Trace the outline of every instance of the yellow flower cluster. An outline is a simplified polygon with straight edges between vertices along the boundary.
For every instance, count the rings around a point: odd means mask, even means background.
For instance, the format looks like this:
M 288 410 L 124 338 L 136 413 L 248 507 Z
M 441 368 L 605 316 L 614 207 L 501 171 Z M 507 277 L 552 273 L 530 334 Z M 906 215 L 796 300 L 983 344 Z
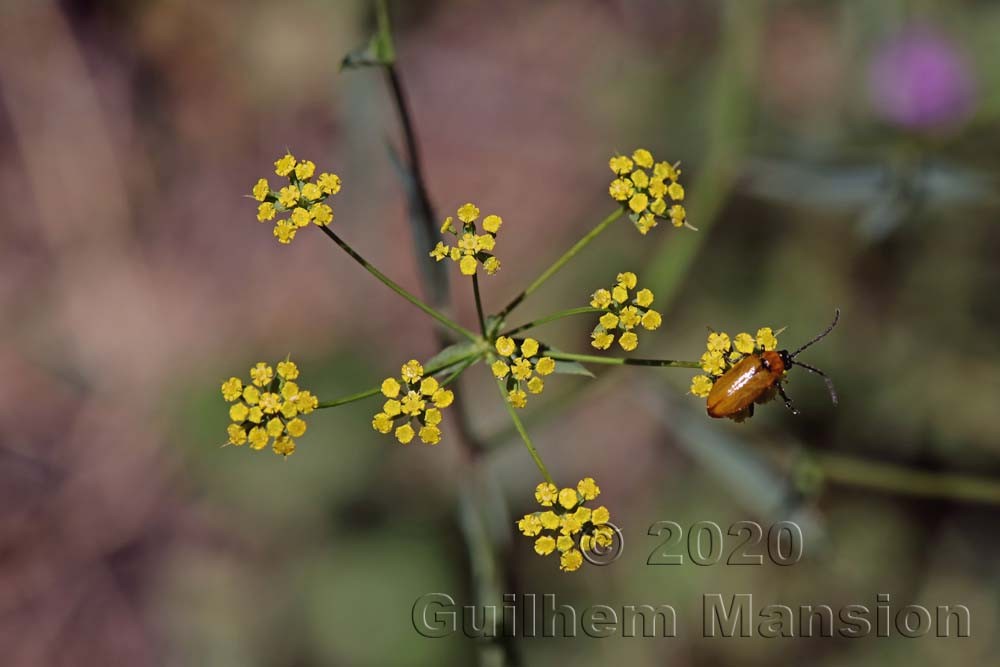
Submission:
M 424 444 L 434 445 L 439 443 L 441 438 L 440 424 L 442 419 L 441 410 L 451 405 L 454 399 L 453 392 L 441 386 L 433 376 L 424 377 L 424 369 L 417 360 L 410 360 L 401 367 L 400 382 L 392 377 L 386 378 L 381 385 L 381 392 L 388 400 L 384 403 L 382 411 L 374 415 L 371 426 L 380 433 L 387 434 L 393 431 L 396 438 L 402 444 L 409 444 L 417 435 Z M 412 423 L 416 424 L 416 431 Z
M 595 546 L 605 548 L 611 546 L 613 539 L 613 530 L 608 524 L 611 515 L 606 507 L 600 506 L 592 509 L 584 506 L 585 502 L 593 500 L 601 493 L 593 478 L 588 477 L 580 481 L 575 488 L 558 489 L 554 484 L 543 482 L 536 487 L 535 498 L 544 510 L 526 514 L 517 524 L 519 530 L 526 536 L 535 538 L 534 548 L 537 554 L 545 556 L 558 551 L 560 555 L 560 570 L 570 572 L 580 568 L 584 560 L 583 552 L 589 551 Z
M 500 270 L 500 261 L 492 254 L 495 244 L 496 236 L 502 223 L 500 216 L 489 215 L 482 219 L 482 227 L 486 233 L 481 235 L 477 234 L 476 222 L 480 214 L 480 209 L 471 203 L 466 203 L 457 210 L 457 217 L 461 224 L 457 229 L 450 215 L 443 223 L 440 230 L 442 234 L 450 233 L 457 237 L 456 246 L 450 246 L 440 241 L 429 255 L 438 261 L 448 258 L 458 263 L 462 274 L 470 276 L 475 275 L 480 262 L 490 276 Z
M 655 162 L 652 155 L 647 149 L 637 149 L 630 158 L 624 155 L 616 155 L 610 159 L 609 166 L 616 176 L 609 186 L 609 192 L 612 198 L 628 207 L 631 219 L 641 234 L 645 234 L 658 224 L 658 218 L 669 218 L 675 227 L 685 226 L 686 222 L 686 210 L 680 202 L 684 199 L 684 188 L 678 181 L 681 172 L 676 166 L 666 162 Z M 666 202 L 669 198 L 671 205 Z
M 702 368 L 708 375 L 698 375 L 693 378 L 690 391 L 693 395 L 703 398 L 708 396 L 716 378 L 722 375 L 749 354 L 758 354 L 764 351 L 776 349 L 778 344 L 777 337 L 770 327 L 759 328 L 755 336 L 742 332 L 731 338 L 726 332 L 713 332 L 709 334 L 705 351 L 700 360 Z
M 495 360 L 491 365 L 491 369 L 496 378 L 506 381 L 507 399 L 515 408 L 525 408 L 527 401 L 527 395 L 522 386 L 533 394 L 540 394 L 545 386 L 542 377 L 551 374 L 555 369 L 555 361 L 549 356 L 539 356 L 539 343 L 533 338 L 525 338 L 519 346 L 513 338 L 501 336 L 496 339 L 495 349 L 502 359 Z
M 274 192 L 266 179 L 260 178 L 252 190 L 252 195 L 259 202 L 257 218 L 260 222 L 273 220 L 278 213 L 290 212 L 289 217 L 276 220 L 273 234 L 281 244 L 288 244 L 294 239 L 297 230 L 312 223 L 321 226 L 329 225 L 334 216 L 332 209 L 325 201 L 340 191 L 342 183 L 338 175 L 323 172 L 312 182 L 316 167 L 310 160 L 297 161 L 289 152 L 275 162 L 275 174 L 288 180 L 288 185 Z
M 229 415 L 232 422 L 228 428 L 229 444 L 238 446 L 249 443 L 251 448 L 257 450 L 263 449 L 273 438 L 272 449 L 277 454 L 288 456 L 295 451 L 295 438 L 302 436 L 306 430 L 306 422 L 300 417 L 312 412 L 318 406 L 318 399 L 308 391 L 300 389 L 295 381 L 299 376 L 299 371 L 295 363 L 287 360 L 277 364 L 277 372 L 268 364 L 260 362 L 250 369 L 250 382 L 246 385 L 239 377 L 232 377 L 222 383 L 221 390 L 224 399 L 230 403 Z
M 638 344 L 638 337 L 634 330 L 639 326 L 651 331 L 656 329 L 662 324 L 662 318 L 660 313 L 650 308 L 654 299 L 652 291 L 648 289 L 640 289 L 632 298 L 629 292 L 637 287 L 637 276 L 631 272 L 618 273 L 616 285 L 610 290 L 600 289 L 593 293 L 590 305 L 605 311 L 591 335 L 593 347 L 603 350 L 608 349 L 615 339 L 615 335 L 619 334 L 618 341 L 620 346 L 627 351 L 635 350 Z

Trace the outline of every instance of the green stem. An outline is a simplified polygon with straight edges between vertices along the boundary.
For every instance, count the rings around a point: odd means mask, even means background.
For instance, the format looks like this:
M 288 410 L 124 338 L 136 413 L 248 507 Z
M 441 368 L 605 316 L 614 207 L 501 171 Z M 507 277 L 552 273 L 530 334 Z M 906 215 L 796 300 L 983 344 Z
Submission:
M 477 341 L 481 339 L 470 331 L 450 319 L 415 296 L 387 277 L 360 255 L 327 226 L 319 226 L 320 230 L 330 238 L 370 273 L 395 292 L 446 327 L 473 341 Z
M 474 355 L 469 357 L 463 362 L 459 364 L 458 368 L 438 384 L 443 387 L 449 385 L 459 377 L 465 370 L 478 361 L 480 355 Z
M 510 302 L 499 314 L 500 320 L 505 317 L 528 296 L 535 291 L 600 234 L 612 223 L 624 214 L 624 208 L 620 207 L 610 214 L 575 244 L 521 293 Z
M 516 428 L 533 460 L 547 482 L 554 484 L 554 481 L 541 459 L 524 427 L 522 422 L 515 409 L 509 402 L 503 382 L 498 379 L 497 384 L 503 402 Z
M 697 361 L 686 361 L 663 359 L 648 359 L 611 357 L 550 351 L 545 354 L 553 359 L 610 365 L 627 365 L 700 369 L 702 364 Z
M 516 327 L 505 332 L 501 335 L 508 336 L 512 336 L 518 333 L 529 330 L 547 323 L 575 315 L 604 312 L 602 309 L 586 306 L 560 311 Z
M 825 477 L 830 481 L 920 497 L 932 497 L 973 502 L 1000 504 L 1000 481 L 952 473 L 934 473 L 916 470 L 896 465 L 833 454 L 816 454 L 817 461 Z
M 478 278 L 478 272 L 472 276 L 472 282 L 476 308 L 481 331 L 484 338 L 487 337 L 487 331 L 485 318 L 482 304 Z
M 448 362 L 439 366 L 434 366 L 425 368 L 424 375 L 429 376 L 456 366 L 461 366 L 458 370 L 441 383 L 443 385 L 452 382 L 458 375 L 479 358 L 480 354 L 477 352 Z M 335 407 L 367 398 L 375 395 L 381 393 L 381 385 L 331 401 L 319 403 L 316 409 L 321 409 Z

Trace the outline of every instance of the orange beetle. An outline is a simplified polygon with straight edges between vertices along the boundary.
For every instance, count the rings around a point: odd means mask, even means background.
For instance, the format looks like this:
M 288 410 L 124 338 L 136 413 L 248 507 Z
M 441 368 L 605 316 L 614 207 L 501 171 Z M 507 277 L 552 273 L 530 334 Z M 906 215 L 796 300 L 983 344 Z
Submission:
M 823 377 L 834 405 L 839 401 L 832 381 L 821 371 L 804 363 L 793 361 L 798 354 L 830 333 L 839 321 L 840 310 L 837 309 L 832 323 L 826 330 L 792 353 L 786 350 L 776 351 L 770 350 L 746 356 L 714 382 L 706 401 L 708 415 L 713 418 L 734 417 L 746 409 L 752 417 L 754 402 L 773 387 L 779 392 L 786 405 L 795 415 L 799 411 L 793 407 L 781 384 L 785 372 L 793 366 L 800 366 Z

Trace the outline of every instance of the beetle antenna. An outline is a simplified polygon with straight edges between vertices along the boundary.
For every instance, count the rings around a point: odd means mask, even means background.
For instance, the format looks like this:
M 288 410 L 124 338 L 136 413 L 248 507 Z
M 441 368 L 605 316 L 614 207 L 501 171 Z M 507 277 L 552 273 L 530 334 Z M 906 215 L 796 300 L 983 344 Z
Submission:
M 821 333 L 809 341 L 788 356 L 793 359 L 801 352 L 829 334 L 838 323 L 840 314 L 840 310 L 838 307 L 835 311 L 835 316 L 832 323 Z
M 832 401 L 833 405 L 838 405 L 838 396 L 832 381 L 827 375 L 818 369 L 807 364 L 799 362 L 795 362 L 794 365 L 799 366 L 809 371 L 822 377 L 826 385 Z

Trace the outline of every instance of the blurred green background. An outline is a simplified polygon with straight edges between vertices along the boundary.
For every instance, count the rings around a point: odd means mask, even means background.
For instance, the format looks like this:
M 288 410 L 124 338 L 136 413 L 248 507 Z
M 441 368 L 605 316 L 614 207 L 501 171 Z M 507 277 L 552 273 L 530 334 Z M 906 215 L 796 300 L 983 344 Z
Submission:
M 507 648 L 525 664 L 830 665 L 995 664 L 1000 616 L 997 522 L 1000 440 L 1000 325 L 996 170 L 1000 145 L 1000 3 L 978 0 L 715 1 L 393 2 L 398 68 L 411 101 L 433 202 L 442 216 L 469 200 L 506 220 L 496 249 L 504 270 L 483 282 L 486 307 L 495 311 L 609 211 L 607 157 L 640 146 L 683 166 L 693 232 L 662 225 L 643 238 L 621 221 L 511 316 L 513 324 L 579 304 L 625 269 L 655 290 L 665 326 L 642 341 L 641 355 L 697 359 L 708 326 L 732 332 L 787 325 L 782 344 L 803 343 L 843 309 L 839 329 L 803 357 L 834 377 L 842 401 L 833 408 L 819 379 L 793 370 L 788 388 L 802 415 L 770 403 L 744 424 L 712 422 L 688 391 L 691 371 L 596 368 L 598 380 L 556 375 L 524 413 L 536 443 L 560 483 L 595 476 L 627 544 L 616 563 L 565 575 L 514 532 L 512 518 L 531 510 L 536 475 L 481 364 L 459 382 L 475 434 L 490 447 L 472 477 L 448 416 L 440 447 L 400 446 L 370 430 L 373 401 L 315 413 L 293 458 L 221 447 L 227 419 L 218 384 L 258 360 L 297 359 L 305 386 L 327 400 L 371 386 L 413 357 L 428 359 L 437 349 L 431 323 L 309 229 L 290 246 L 278 246 L 244 194 L 286 148 L 344 177 L 334 223 L 341 235 L 392 277 L 421 292 L 404 191 L 386 145 L 400 146 L 398 123 L 384 79 L 375 68 L 339 72 L 340 57 L 368 39 L 373 21 L 368 2 L 2 0 L 0 12 L 0 194 L 5 205 L 0 246 L 0 396 L 0 640 L 6 665 L 467 665 L 499 656 L 495 644 L 462 638 L 424 639 L 411 627 L 410 610 L 418 596 L 440 591 L 473 605 L 484 581 L 465 545 L 470 520 L 456 509 L 461 497 L 476 497 L 505 591 L 552 593 L 574 606 L 670 603 L 678 612 L 679 637 L 668 639 L 531 639 Z M 701 594 L 754 593 L 756 604 L 875 604 L 875 593 L 889 593 L 895 604 L 966 604 L 972 615 L 971 638 L 703 639 Z M 662 540 L 645 533 L 655 520 L 732 522 L 798 520 L 805 534 L 805 558 L 792 567 L 648 566 L 645 561 Z M 587 352 L 591 322 L 585 317 L 549 324 L 539 337 L 565 350 Z M 454 271 L 455 315 L 470 328 L 476 319 L 468 284 Z

